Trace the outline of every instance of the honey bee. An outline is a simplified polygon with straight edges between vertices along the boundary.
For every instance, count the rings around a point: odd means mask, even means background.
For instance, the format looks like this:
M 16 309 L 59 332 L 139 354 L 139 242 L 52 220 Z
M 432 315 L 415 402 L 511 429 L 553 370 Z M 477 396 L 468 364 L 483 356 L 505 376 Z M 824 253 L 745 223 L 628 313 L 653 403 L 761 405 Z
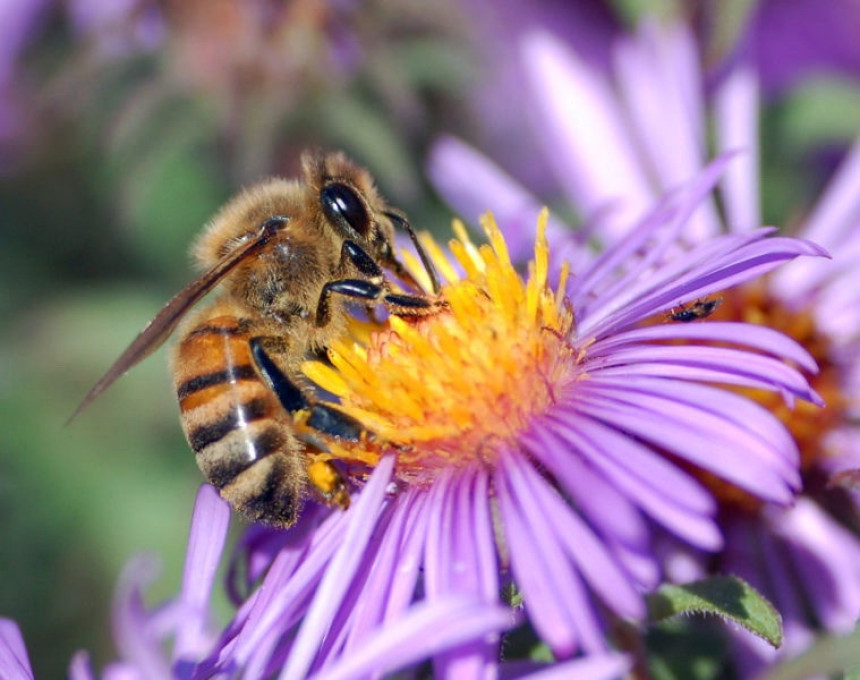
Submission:
M 715 311 L 722 303 L 723 297 L 717 297 L 712 299 L 698 300 L 687 306 L 683 305 L 668 314 L 668 318 L 673 321 L 687 323 L 692 321 L 706 318 L 715 312 Z
M 298 434 L 293 415 L 300 411 L 307 413 L 306 427 L 325 436 L 357 441 L 368 434 L 360 423 L 315 396 L 299 375 L 299 364 L 311 354 L 318 353 L 347 331 L 350 302 L 371 309 L 379 304 L 398 316 L 421 316 L 437 312 L 445 304 L 439 297 L 439 278 L 407 220 L 380 197 L 369 174 L 339 153 L 305 153 L 302 158 L 302 180 L 271 179 L 243 191 L 216 213 L 191 249 L 202 274 L 166 304 L 81 402 L 72 419 L 119 377 L 158 348 L 180 324 L 179 340 L 172 352 L 171 365 L 183 430 L 204 476 L 236 510 L 252 520 L 285 528 L 295 524 L 308 486 L 330 504 L 344 508 L 350 503 L 347 485 L 337 467 L 318 456 L 324 447 L 316 437 Z M 406 229 L 430 277 L 434 294 L 424 293 L 394 254 L 394 227 Z M 386 269 L 416 291 L 413 295 L 394 291 L 385 277 Z M 187 314 L 206 294 L 219 286 L 220 293 L 213 304 Z

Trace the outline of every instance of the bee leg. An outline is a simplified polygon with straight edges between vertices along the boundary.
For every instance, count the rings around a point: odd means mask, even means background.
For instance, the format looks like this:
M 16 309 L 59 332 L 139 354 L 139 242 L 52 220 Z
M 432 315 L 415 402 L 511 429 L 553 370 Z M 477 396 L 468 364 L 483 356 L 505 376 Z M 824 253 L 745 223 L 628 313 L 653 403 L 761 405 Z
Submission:
M 303 392 L 286 375 L 274 361 L 264 347 L 266 339 L 262 337 L 254 337 L 249 342 L 253 359 L 267 384 L 271 388 L 286 411 L 291 414 L 309 407 L 309 401 Z
M 335 293 L 358 301 L 363 300 L 375 304 L 382 303 L 393 313 L 399 316 L 421 316 L 435 312 L 442 306 L 442 302 L 419 296 L 389 293 L 385 287 L 362 279 L 342 279 L 329 282 L 324 285 L 318 304 L 316 318 L 316 326 L 321 327 L 327 325 L 331 318 L 330 301 L 330 296 Z
M 375 260 L 353 241 L 348 240 L 343 243 L 341 254 L 341 271 L 345 262 L 349 262 L 355 269 L 374 283 L 380 284 L 384 283 L 384 275 L 382 270 Z M 404 219 L 400 218 L 402 224 L 404 224 L 418 252 L 424 266 L 430 278 L 434 295 L 439 293 L 440 287 L 438 274 L 427 253 L 418 239 L 414 231 Z M 386 260 L 386 266 L 390 267 L 398 277 L 416 289 L 420 289 L 419 285 L 412 275 L 408 272 L 400 261 L 392 256 Z M 387 215 L 393 218 L 393 213 Z
M 252 355 L 258 368 L 266 382 L 276 395 L 286 411 L 292 415 L 305 409 L 309 414 L 306 424 L 315 431 L 326 436 L 351 441 L 359 441 L 367 432 L 360 422 L 327 404 L 321 403 L 312 403 L 286 374 L 281 369 L 267 352 L 265 348 L 265 338 L 257 337 L 250 340 Z M 331 461 L 309 458 L 306 465 L 309 482 L 327 503 L 346 509 L 349 505 L 349 496 L 347 483 L 340 471 Z M 325 443 L 315 437 L 298 435 L 300 439 L 321 450 L 325 450 Z
M 292 415 L 303 410 L 309 411 L 307 425 L 318 432 L 331 437 L 352 441 L 359 441 L 364 429 L 361 423 L 327 404 L 313 402 L 307 397 L 275 362 L 265 348 L 265 337 L 255 337 L 250 340 L 251 352 L 257 366 L 267 384 L 271 388 L 286 411 Z
M 343 266 L 347 262 L 361 274 L 373 282 L 382 284 L 383 278 L 383 271 L 373 258 L 360 246 L 353 241 L 349 240 L 345 240 L 342 246 L 341 253 L 341 271 L 345 270 Z
M 346 481 L 335 465 L 326 460 L 310 460 L 307 465 L 308 481 L 315 491 L 320 494 L 325 502 L 345 510 L 350 506 L 350 497 Z
M 308 457 L 307 472 L 309 482 L 325 502 L 345 510 L 349 507 L 350 499 L 347 481 L 336 465 L 329 459 Z M 315 431 L 333 438 L 358 442 L 364 436 L 373 437 L 359 421 L 326 404 L 316 403 L 310 406 L 310 415 L 306 423 Z M 327 450 L 325 442 L 316 437 L 300 437 L 323 452 Z

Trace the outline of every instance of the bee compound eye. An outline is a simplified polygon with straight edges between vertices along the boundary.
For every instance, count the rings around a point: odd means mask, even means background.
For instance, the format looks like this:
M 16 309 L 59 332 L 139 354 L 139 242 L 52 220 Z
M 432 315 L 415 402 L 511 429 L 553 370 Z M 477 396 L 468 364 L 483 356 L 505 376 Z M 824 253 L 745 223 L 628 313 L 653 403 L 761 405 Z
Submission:
M 369 233 L 370 223 L 369 216 L 362 201 L 353 189 L 341 183 L 333 183 L 325 186 L 320 193 L 320 199 L 323 211 L 327 218 L 336 224 L 345 223 L 363 237 Z

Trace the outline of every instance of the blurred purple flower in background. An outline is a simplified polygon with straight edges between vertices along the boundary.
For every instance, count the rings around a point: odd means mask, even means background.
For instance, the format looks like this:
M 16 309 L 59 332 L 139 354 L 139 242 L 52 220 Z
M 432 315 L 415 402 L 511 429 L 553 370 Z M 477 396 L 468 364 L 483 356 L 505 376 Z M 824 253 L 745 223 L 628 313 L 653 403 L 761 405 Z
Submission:
M 800 81 L 819 75 L 836 75 L 860 81 L 860 45 L 857 40 L 856 28 L 860 23 L 860 5 L 853 0 L 831 0 L 824 2 L 817 0 L 764 0 L 756 4 L 749 29 L 749 42 L 757 71 L 766 93 L 770 95 L 783 93 Z
M 823 411 L 802 404 L 787 412 L 779 400 L 749 392 L 787 424 L 801 451 L 805 496 L 789 509 L 754 502 L 720 484 L 711 487 L 721 506 L 721 526 L 726 534 L 726 549 L 713 569 L 741 575 L 772 600 L 786 619 L 786 655 L 798 652 L 816 627 L 841 632 L 851 629 L 860 611 L 860 569 L 856 568 L 860 541 L 849 527 L 857 524 L 856 506 L 839 490 L 826 487 L 832 472 L 858 466 L 860 435 L 856 425 L 860 395 L 860 147 L 858 143 L 798 233 L 833 252 L 833 262 L 809 261 L 796 263 L 758 283 L 724 293 L 723 304 L 703 326 L 728 320 L 742 320 L 771 326 L 797 339 L 815 358 L 821 370 L 811 383 L 828 404 Z M 761 223 L 758 146 L 759 74 L 743 55 L 736 55 L 709 91 L 694 36 L 681 24 L 645 23 L 637 33 L 618 38 L 613 49 L 614 68 L 609 74 L 580 57 L 576 45 L 564 44 L 544 31 L 521 36 L 519 46 L 537 116 L 537 137 L 575 211 L 584 216 L 588 236 L 600 243 L 616 243 L 628 227 L 629 219 L 648 210 L 662 193 L 700 171 L 709 153 L 706 130 L 713 123 L 717 152 L 740 151 L 729 163 L 720 188 L 720 211 L 714 202 L 703 202 L 684 236 L 701 244 L 716 233 L 747 234 Z M 513 226 L 528 220 L 540 201 L 495 164 L 453 138 L 439 140 L 430 158 L 430 173 L 443 195 L 469 219 L 474 219 L 479 204 L 497 210 Z M 767 660 L 779 654 L 758 641 L 741 634 L 741 644 Z M 761 664 L 745 653 L 742 667 L 749 672 Z M 682 579 L 702 572 L 683 571 Z

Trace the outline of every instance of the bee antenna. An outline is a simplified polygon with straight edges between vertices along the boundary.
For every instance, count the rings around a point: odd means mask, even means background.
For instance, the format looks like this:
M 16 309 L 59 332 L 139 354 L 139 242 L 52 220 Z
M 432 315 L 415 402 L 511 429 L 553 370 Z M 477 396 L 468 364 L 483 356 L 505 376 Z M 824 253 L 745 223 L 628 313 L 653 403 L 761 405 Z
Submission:
M 424 268 L 430 279 L 434 295 L 438 295 L 441 288 L 438 272 L 427 252 L 410 223 L 405 217 L 397 213 L 388 211 L 383 214 L 398 226 L 407 232 L 422 262 Z

